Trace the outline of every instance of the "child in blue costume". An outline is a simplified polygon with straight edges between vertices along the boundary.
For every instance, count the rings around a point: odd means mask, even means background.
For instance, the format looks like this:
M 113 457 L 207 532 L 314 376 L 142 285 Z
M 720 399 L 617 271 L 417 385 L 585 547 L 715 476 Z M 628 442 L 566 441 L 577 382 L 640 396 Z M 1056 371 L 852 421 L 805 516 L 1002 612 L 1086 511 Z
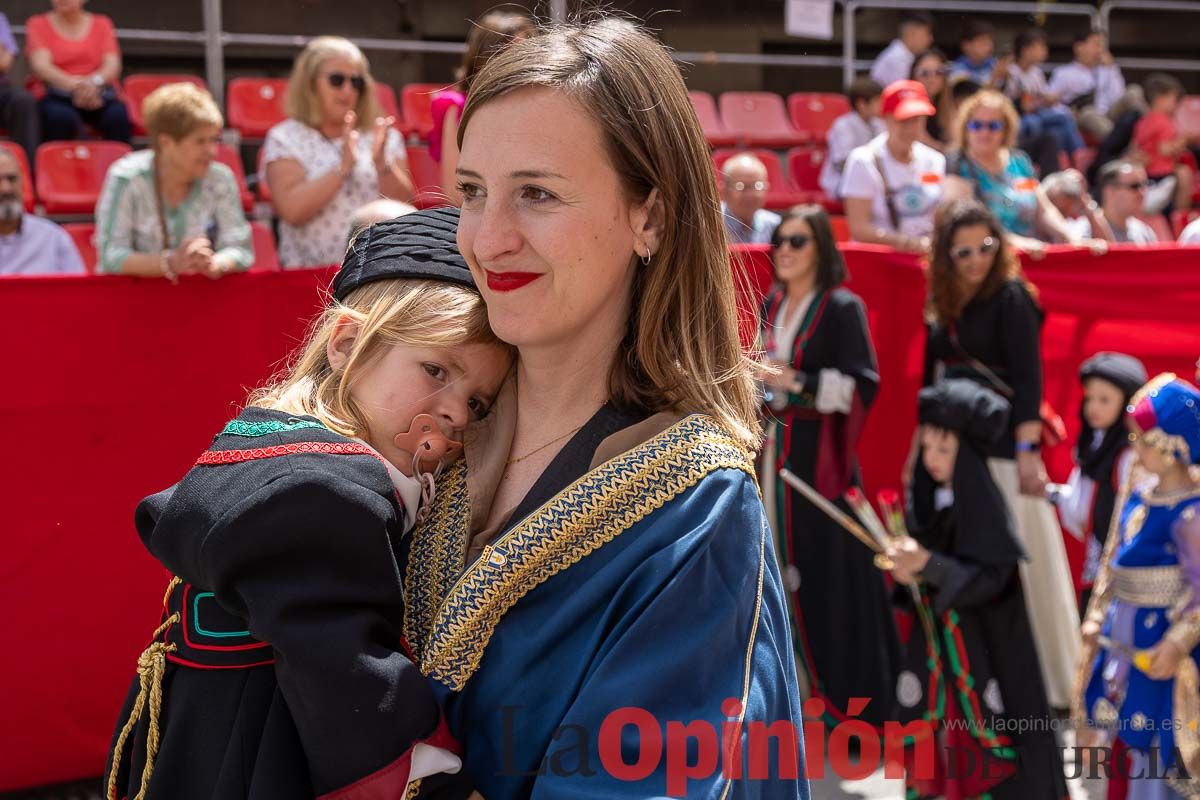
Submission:
M 1109 538 L 1083 629 L 1085 652 L 1077 682 L 1073 712 L 1077 723 L 1094 729 L 1080 734 L 1081 744 L 1096 744 L 1098 729 L 1128 746 L 1132 762 L 1128 800 L 1170 800 L 1200 794 L 1200 694 L 1197 679 L 1200 637 L 1200 481 L 1189 468 L 1200 462 L 1200 390 L 1168 373 L 1149 383 L 1132 398 L 1127 418 L 1141 466 L 1156 479 L 1123 490 L 1118 526 Z

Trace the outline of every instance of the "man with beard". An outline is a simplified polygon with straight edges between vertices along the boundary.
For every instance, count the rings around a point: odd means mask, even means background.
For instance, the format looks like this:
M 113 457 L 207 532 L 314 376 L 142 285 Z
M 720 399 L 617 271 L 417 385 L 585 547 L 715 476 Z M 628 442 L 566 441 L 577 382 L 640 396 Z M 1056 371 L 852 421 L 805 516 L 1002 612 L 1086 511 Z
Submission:
M 57 224 L 24 212 L 22 197 L 23 176 L 17 160 L 10 152 L 0 149 L 0 275 L 23 274 L 84 274 L 86 270 L 70 236 Z

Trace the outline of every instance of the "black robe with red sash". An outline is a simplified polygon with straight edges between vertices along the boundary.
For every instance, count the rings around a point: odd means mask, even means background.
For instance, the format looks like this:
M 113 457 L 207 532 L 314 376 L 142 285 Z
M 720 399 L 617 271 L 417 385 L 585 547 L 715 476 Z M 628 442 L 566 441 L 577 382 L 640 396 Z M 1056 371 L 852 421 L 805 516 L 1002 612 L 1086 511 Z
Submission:
M 795 494 L 774 474 L 763 474 L 762 481 L 772 481 L 774 491 L 765 492 L 793 619 L 793 640 L 803 691 L 826 701 L 826 721 L 833 724 L 844 717 L 851 698 L 869 698 L 870 703 L 858 717 L 878 726 L 886 720 L 899 657 L 899 644 L 883 574 L 874 566 L 872 552 L 809 502 Z M 791 350 L 791 365 L 806 375 L 802 393 L 788 395 L 785 409 L 765 409 L 771 435 L 762 465 L 766 472 L 784 466 L 849 511 L 840 497 L 859 480 L 854 448 L 879 384 L 878 368 L 861 299 L 843 287 L 819 292 L 810 303 Z M 833 369 L 854 379 L 855 391 L 850 414 L 823 414 L 816 411 L 815 400 L 822 369 Z M 764 309 L 764 340 L 771 348 L 781 323 L 776 319 L 785 293 L 778 288 L 767 296 Z
M 404 606 L 402 582 L 409 543 L 404 506 L 380 456 L 365 445 L 331 431 L 312 418 L 252 407 L 229 424 L 179 483 L 142 501 L 136 512 L 137 531 L 146 547 L 173 575 L 161 610 L 146 608 L 150 645 L 138 660 L 137 673 L 118 721 L 105 789 L 110 800 L 142 795 L 149 800 L 398 800 L 422 774 L 421 796 L 465 797 L 470 791 L 457 776 L 427 773 L 430 763 L 446 763 L 440 752 L 456 749 L 429 685 L 406 653 L 402 637 Z

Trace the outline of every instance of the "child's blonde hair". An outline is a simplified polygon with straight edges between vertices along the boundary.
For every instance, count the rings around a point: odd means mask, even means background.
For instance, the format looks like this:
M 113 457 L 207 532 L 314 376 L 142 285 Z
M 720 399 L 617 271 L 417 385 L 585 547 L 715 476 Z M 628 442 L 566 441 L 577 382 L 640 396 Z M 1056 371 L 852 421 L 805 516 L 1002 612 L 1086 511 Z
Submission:
M 482 298 L 472 290 L 448 282 L 417 279 L 373 281 L 356 289 L 340 302 L 334 300 L 316 321 L 300 353 L 278 379 L 250 394 L 248 404 L 290 413 L 313 416 L 330 429 L 349 437 L 362 437 L 367 429 L 365 419 L 350 393 L 358 374 L 379 359 L 389 346 L 442 347 L 474 343 L 503 345 L 491 330 Z M 354 322 L 360 329 L 344 367 L 334 370 L 328 359 L 328 344 L 342 321 Z

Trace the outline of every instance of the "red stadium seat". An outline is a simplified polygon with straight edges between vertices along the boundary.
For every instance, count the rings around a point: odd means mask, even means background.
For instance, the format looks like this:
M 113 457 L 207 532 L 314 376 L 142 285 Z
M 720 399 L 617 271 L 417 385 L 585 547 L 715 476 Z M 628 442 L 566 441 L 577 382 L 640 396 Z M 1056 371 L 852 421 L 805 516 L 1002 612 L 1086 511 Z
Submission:
M 33 212 L 35 204 L 34 185 L 25 151 L 13 141 L 0 141 L 0 147 L 8 151 L 14 155 L 18 163 L 22 176 L 22 199 L 26 212 Z
M 207 90 L 207 85 L 203 79 L 193 75 L 175 74 L 133 74 L 124 78 L 122 83 L 128 112 L 136 135 L 147 135 L 141 108 L 145 98 L 156 89 L 166 84 L 186 82 Z
M 778 156 L 773 151 L 761 149 L 746 151 L 733 148 L 714 151 L 713 156 L 714 166 L 718 175 L 726 161 L 731 157 L 742 152 L 750 152 L 762 161 L 767 169 L 770 187 L 767 192 L 766 207 L 774 209 L 787 208 L 798 203 L 811 201 L 811 196 L 796 189 L 781 167 Z
M 401 107 L 406 133 L 415 133 L 423 140 L 428 140 L 433 124 L 431 110 L 432 99 L 434 94 L 446 88 L 446 84 L 432 83 L 412 83 L 404 86 L 401 91 Z
M 810 202 L 822 205 L 831 213 L 842 213 L 842 204 L 835 199 L 828 197 L 820 187 L 819 178 L 828 153 L 824 148 L 807 147 L 797 147 L 789 150 L 786 156 L 787 173 L 796 189 L 805 196 L 803 202 Z
M 254 196 L 249 190 L 241 156 L 236 148 L 221 142 L 218 146 L 217 155 L 217 161 L 229 167 L 233 173 L 237 184 L 243 208 L 246 213 L 250 213 L 254 206 Z
M 754 147 L 784 148 L 803 144 L 808 141 L 808 137 L 796 131 L 789 122 L 783 100 L 779 95 L 769 92 L 726 92 L 721 94 L 719 103 L 720 115 L 728 132 L 747 146 Z
M 399 130 L 404 130 L 404 119 L 400 109 L 395 91 L 389 84 L 376 81 L 374 85 L 377 102 L 384 116 L 392 116 L 394 120 L 393 126 Z
M 824 142 L 828 131 L 836 119 L 851 110 L 850 103 L 844 95 L 832 93 L 793 93 L 788 98 L 788 107 L 791 125 L 802 135 L 806 135 L 816 142 Z
M 260 148 L 258 152 L 256 169 L 258 177 L 256 188 L 259 199 L 267 203 L 272 203 L 272 199 L 268 183 L 266 182 L 263 158 L 264 158 L 265 148 Z
M 95 223 L 68 223 L 61 226 L 70 235 L 89 275 L 97 272 L 97 254 L 95 246 Z
M 727 131 L 718 113 L 715 102 L 711 94 L 701 91 L 689 91 L 688 94 L 696 113 L 702 129 L 711 148 L 736 145 L 736 138 Z
M 845 216 L 839 215 L 831 215 L 830 221 L 836 243 L 850 242 L 851 239 L 848 222 Z
M 449 205 L 440 183 L 440 168 L 429 153 L 427 145 L 407 145 L 408 165 L 413 178 L 415 193 L 412 203 L 420 209 Z
M 255 260 L 249 271 L 254 272 L 278 272 L 281 268 L 278 259 L 275 238 L 271 228 L 261 222 L 254 221 L 250 222 Z
M 241 133 L 243 137 L 259 139 L 265 137 L 269 129 L 286 118 L 284 107 L 288 79 L 264 78 L 237 78 L 230 81 L 227 88 L 227 124 Z
M 1180 131 L 1190 139 L 1200 137 L 1200 95 L 1191 95 L 1181 98 L 1176 116 L 1177 125 Z
M 110 141 L 70 141 L 44 143 L 37 150 L 36 179 L 38 196 L 48 214 L 91 214 L 99 197 L 107 171 L 111 164 L 133 150 L 128 144 Z

